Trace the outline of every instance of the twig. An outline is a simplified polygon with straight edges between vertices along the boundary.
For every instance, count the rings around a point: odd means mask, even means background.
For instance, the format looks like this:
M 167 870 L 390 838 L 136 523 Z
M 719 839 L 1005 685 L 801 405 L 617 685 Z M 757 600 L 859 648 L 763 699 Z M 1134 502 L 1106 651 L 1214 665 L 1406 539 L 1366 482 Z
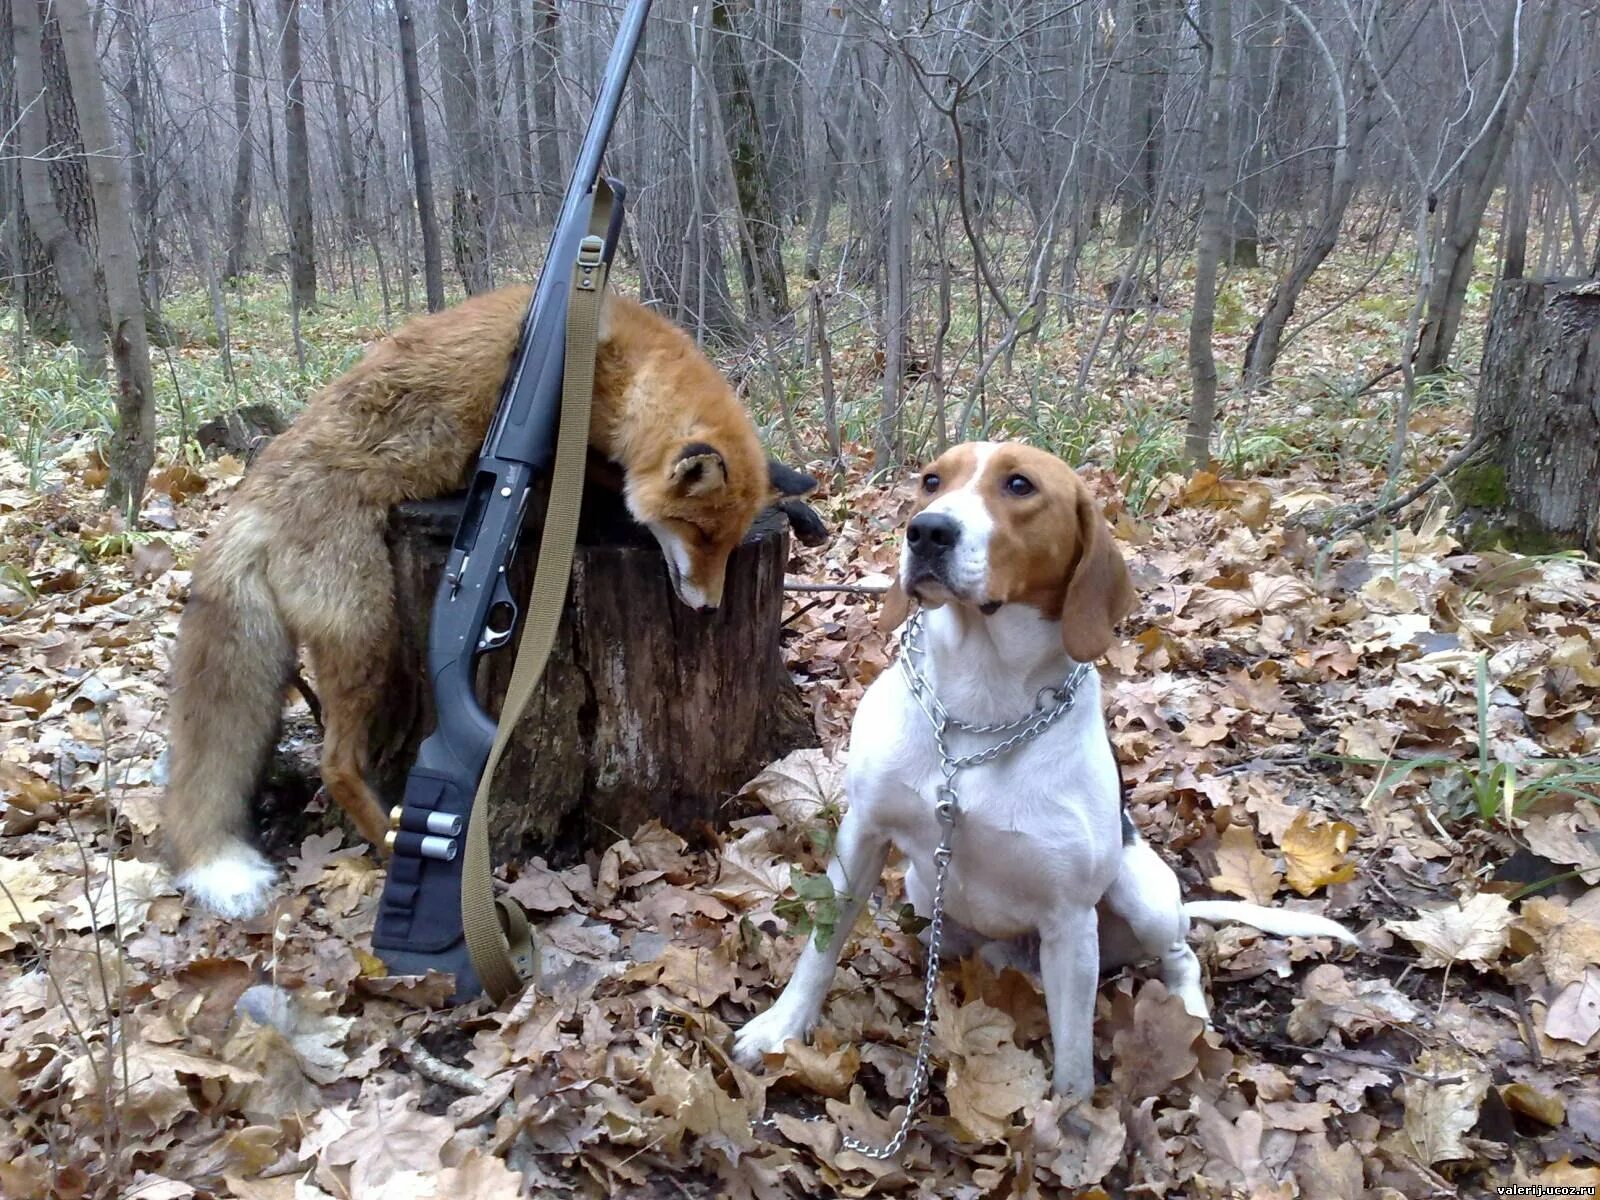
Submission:
M 1381 505 L 1369 505 L 1355 517 L 1334 529 L 1328 536 L 1330 543 L 1335 542 L 1347 534 L 1365 526 L 1383 516 L 1390 515 L 1404 508 L 1458 470 L 1479 453 L 1499 432 L 1498 427 L 1481 430 L 1442 465 L 1409 491 L 1397 498 Z
M 1326 1048 L 1302 1046 L 1290 1043 L 1272 1042 L 1267 1044 L 1277 1050 L 1315 1055 L 1358 1066 L 1365 1066 L 1380 1070 L 1393 1072 L 1437 1086 L 1459 1082 L 1465 1077 L 1460 1075 L 1438 1076 L 1419 1071 L 1379 1055 L 1356 1052 L 1342 1052 Z
M 788 592 L 807 593 L 833 593 L 879 595 L 890 591 L 890 585 L 836 584 L 790 583 L 786 582 L 783 589 Z
M 403 1046 L 401 1052 L 404 1059 L 417 1073 L 427 1079 L 469 1094 L 480 1095 L 488 1089 L 487 1081 L 468 1070 L 447 1064 L 428 1051 L 413 1038 Z
M 293 674 L 292 681 L 296 689 L 305 701 L 319 729 L 324 727 L 320 702 L 315 692 L 305 677 L 303 671 L 297 666 Z
M 1530 1054 L 1536 1067 L 1543 1068 L 1544 1062 L 1537 1033 L 1534 1027 L 1530 1010 L 1528 992 L 1526 986 L 1518 985 L 1514 991 L 1514 999 L 1517 1013 Z

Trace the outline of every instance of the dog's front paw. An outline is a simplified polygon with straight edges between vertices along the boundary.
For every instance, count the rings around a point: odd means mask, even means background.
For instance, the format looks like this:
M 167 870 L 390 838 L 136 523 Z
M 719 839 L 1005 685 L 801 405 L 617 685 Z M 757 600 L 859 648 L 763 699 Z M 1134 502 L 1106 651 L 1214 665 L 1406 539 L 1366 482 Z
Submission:
M 734 1059 L 749 1070 L 762 1066 L 765 1054 L 781 1052 L 789 1039 L 804 1040 L 810 1031 L 808 1022 L 793 1018 L 783 1007 L 781 1002 L 749 1021 L 736 1034 L 734 1044 Z

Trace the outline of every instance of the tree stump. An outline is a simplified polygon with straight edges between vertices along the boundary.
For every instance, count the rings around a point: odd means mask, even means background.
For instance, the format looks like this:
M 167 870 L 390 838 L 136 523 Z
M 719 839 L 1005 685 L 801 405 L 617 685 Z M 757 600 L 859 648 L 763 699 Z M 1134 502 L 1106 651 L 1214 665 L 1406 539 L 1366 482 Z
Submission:
M 1561 545 L 1583 547 L 1591 556 L 1600 554 L 1600 281 L 1504 280 L 1495 289 L 1484 350 L 1475 422 L 1477 430 L 1499 430 L 1493 441 L 1493 463 L 1503 477 L 1503 499 L 1521 523 Z
M 490 839 L 497 861 L 536 854 L 563 863 L 629 834 L 653 817 L 682 834 L 729 820 L 728 798 L 774 757 L 818 742 L 806 708 L 781 659 L 782 589 L 788 552 L 788 521 L 776 509 L 764 513 L 730 560 L 722 608 L 697 615 L 673 594 L 660 549 L 648 532 L 631 520 L 616 493 L 591 485 L 586 492 L 567 605 L 545 675 L 502 758 L 491 795 Z M 416 748 L 433 725 L 432 698 L 425 671 L 427 637 L 434 595 L 460 513 L 460 497 L 398 506 L 391 515 L 389 537 L 402 637 L 391 690 L 373 731 L 374 779 L 385 797 L 399 796 Z M 515 658 L 510 646 L 481 663 L 477 688 L 487 711 L 497 713 Z M 512 575 L 512 591 L 525 605 L 538 543 L 539 515 L 531 513 Z

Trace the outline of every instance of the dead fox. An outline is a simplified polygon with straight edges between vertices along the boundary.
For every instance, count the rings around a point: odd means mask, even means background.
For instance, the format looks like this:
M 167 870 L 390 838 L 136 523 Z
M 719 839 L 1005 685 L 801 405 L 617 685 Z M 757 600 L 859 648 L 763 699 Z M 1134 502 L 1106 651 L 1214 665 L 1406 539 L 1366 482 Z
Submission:
M 314 397 L 296 422 L 265 448 L 197 558 L 174 652 L 169 773 L 161 824 L 179 886 L 220 915 L 249 915 L 262 909 L 275 872 L 249 840 L 249 800 L 274 739 L 298 647 L 307 649 L 324 715 L 322 774 L 325 788 L 369 841 L 381 846 L 387 822 L 366 777 L 369 726 L 397 637 L 391 569 L 384 536 L 389 510 L 400 501 L 438 496 L 459 487 L 488 430 L 531 295 L 524 286 L 480 295 L 450 310 L 412 320 L 370 349 L 361 362 Z M 695 609 L 715 608 L 721 599 L 728 557 L 775 494 L 803 495 L 816 481 L 768 461 L 750 416 L 727 382 L 685 332 L 633 300 L 612 296 L 604 309 L 597 355 L 590 447 L 622 468 L 626 507 L 658 538 L 678 597 Z

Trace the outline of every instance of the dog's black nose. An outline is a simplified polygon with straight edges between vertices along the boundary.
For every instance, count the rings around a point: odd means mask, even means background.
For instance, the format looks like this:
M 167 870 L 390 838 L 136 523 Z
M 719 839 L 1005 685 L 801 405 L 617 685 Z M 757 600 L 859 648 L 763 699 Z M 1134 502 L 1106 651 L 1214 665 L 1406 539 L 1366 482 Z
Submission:
M 954 519 L 946 514 L 926 512 L 915 517 L 908 526 L 907 541 L 913 552 L 917 554 L 935 556 L 948 552 L 959 541 L 960 527 Z

